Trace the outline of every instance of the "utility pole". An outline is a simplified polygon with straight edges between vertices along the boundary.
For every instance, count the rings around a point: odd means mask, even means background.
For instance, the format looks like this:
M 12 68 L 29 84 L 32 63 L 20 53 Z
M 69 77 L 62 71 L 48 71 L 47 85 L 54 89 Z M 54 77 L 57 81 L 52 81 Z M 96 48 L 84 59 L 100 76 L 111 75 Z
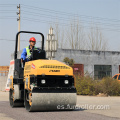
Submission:
M 18 8 L 19 12 L 17 12 L 18 18 L 17 17 L 18 25 L 18 33 L 20 30 L 20 19 L 21 21 L 20 16 L 20 3 L 18 7 L 17 5 L 17 10 Z M 18 51 L 20 51 L 20 35 L 19 33 L 18 40 Z

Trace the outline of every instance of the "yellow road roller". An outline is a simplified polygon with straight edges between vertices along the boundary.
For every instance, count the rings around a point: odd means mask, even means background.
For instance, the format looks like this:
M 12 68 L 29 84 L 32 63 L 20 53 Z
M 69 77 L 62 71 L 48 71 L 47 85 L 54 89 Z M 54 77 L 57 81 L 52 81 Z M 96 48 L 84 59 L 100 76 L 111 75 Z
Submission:
M 46 57 L 46 53 L 44 49 L 44 36 L 42 33 L 36 32 L 25 31 L 21 31 L 17 33 L 16 38 L 15 48 L 14 57 L 14 71 L 13 76 L 10 77 L 10 81 L 9 86 L 10 84 L 9 98 L 10 106 L 13 107 L 25 106 L 26 110 L 30 111 L 28 112 L 35 111 L 48 111 L 65 110 L 74 109 L 76 102 L 77 97 L 76 94 L 75 82 L 73 73 L 73 69 L 69 66 L 63 63 L 56 60 L 48 60 Z M 18 59 L 18 54 L 17 50 L 18 44 L 18 35 L 21 33 L 38 34 L 42 36 L 42 45 L 40 50 L 39 48 L 39 52 L 35 49 L 33 50 L 31 56 L 31 60 L 22 64 L 21 59 Z

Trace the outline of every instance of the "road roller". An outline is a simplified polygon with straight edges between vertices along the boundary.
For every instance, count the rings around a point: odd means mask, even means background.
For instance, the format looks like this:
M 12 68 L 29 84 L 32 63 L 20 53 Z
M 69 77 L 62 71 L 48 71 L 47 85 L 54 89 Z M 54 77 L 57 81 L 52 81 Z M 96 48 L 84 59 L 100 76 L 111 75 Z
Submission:
M 73 73 L 73 69 L 69 66 L 65 64 L 62 62 L 55 60 L 48 60 L 46 57 L 46 53 L 44 49 L 44 36 L 43 34 L 39 32 L 21 31 L 16 34 L 16 39 L 14 57 L 14 71 L 12 76 L 10 76 L 10 80 L 9 85 L 10 85 L 9 98 L 10 106 L 13 107 L 20 107 L 24 106 L 28 112 L 37 111 L 47 111 L 66 110 L 70 110 L 75 108 L 77 96 L 76 95 L 75 81 Z M 17 50 L 18 46 L 18 37 L 20 33 L 35 34 L 37 34 L 41 36 L 42 40 L 41 47 L 38 52 L 35 48 L 32 52 L 31 56 L 31 60 L 27 62 L 21 62 L 21 59 L 18 58 L 18 54 Z

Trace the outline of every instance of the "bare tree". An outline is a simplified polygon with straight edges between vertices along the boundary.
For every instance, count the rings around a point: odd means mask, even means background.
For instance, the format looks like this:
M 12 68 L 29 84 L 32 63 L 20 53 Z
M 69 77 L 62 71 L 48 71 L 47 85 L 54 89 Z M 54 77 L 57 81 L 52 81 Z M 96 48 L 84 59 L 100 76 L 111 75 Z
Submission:
M 107 41 L 104 37 L 101 31 L 98 26 L 94 26 L 96 27 L 92 26 L 88 35 L 88 41 L 89 39 L 87 46 L 88 44 L 88 49 L 90 50 L 94 50 L 98 51 L 99 50 L 104 51 L 108 50 L 108 46 Z
M 75 18 L 77 19 L 73 19 L 67 27 L 62 28 L 59 23 L 60 22 L 56 22 L 53 26 L 55 33 L 56 38 L 58 42 L 58 47 L 61 48 L 67 49 L 67 48 L 71 49 L 88 50 L 101 50 L 103 51 L 108 50 L 108 43 L 106 39 L 104 38 L 103 34 L 98 26 L 92 25 L 92 27 L 91 27 L 89 32 L 85 34 L 83 23 L 78 19 L 80 18 Z M 87 38 L 86 36 L 87 34 Z
M 57 44 L 58 48 L 64 48 L 64 45 L 63 47 L 64 43 L 63 44 L 64 40 L 64 29 L 62 28 L 60 28 L 58 20 L 56 23 L 52 25 L 54 29 L 55 35 L 55 39 L 57 40 Z
M 61 47 L 59 48 L 63 49 L 65 47 L 63 46 L 64 40 L 64 30 L 63 28 L 61 35 L 60 45 Z
M 68 41 L 66 42 L 68 42 L 71 49 L 85 49 L 85 45 L 82 44 L 85 42 L 85 36 L 84 29 L 82 25 L 79 20 L 79 19 L 76 20 L 75 18 L 72 22 L 71 20 L 70 27 L 69 26 L 66 32 L 66 39 L 64 39 Z
M 59 46 L 60 34 L 60 32 L 59 23 L 57 22 L 52 26 L 54 26 L 55 36 L 55 37 L 57 41 L 57 49 Z

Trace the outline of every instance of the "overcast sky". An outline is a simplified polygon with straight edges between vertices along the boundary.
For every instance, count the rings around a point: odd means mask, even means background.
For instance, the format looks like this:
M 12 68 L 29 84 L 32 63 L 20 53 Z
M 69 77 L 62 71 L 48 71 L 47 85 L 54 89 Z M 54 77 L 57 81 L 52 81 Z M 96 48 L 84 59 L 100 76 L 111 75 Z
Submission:
M 18 10 L 16 5 L 21 4 L 21 30 L 42 32 L 45 36 L 45 39 L 48 32 L 50 25 L 55 23 L 56 21 L 55 17 L 60 23 L 60 27 L 65 28 L 64 24 L 68 24 L 70 21 L 70 19 L 76 15 L 82 20 L 84 25 L 85 25 L 85 30 L 87 31 L 91 25 L 91 21 L 99 25 L 105 37 L 108 41 L 109 46 L 109 50 L 114 51 L 120 51 L 120 0 L 0 0 L 0 66 L 5 65 L 9 65 L 11 53 L 13 53 L 15 48 L 15 37 L 18 30 L 17 14 L 16 13 Z M 28 38 L 31 36 L 21 35 L 21 40 L 27 40 L 25 41 L 21 41 L 21 49 L 22 49 L 28 45 Z M 39 40 L 39 36 L 36 36 L 37 40 L 38 42 Z M 37 42 L 38 46 L 41 45 L 39 44 L 41 43 Z

